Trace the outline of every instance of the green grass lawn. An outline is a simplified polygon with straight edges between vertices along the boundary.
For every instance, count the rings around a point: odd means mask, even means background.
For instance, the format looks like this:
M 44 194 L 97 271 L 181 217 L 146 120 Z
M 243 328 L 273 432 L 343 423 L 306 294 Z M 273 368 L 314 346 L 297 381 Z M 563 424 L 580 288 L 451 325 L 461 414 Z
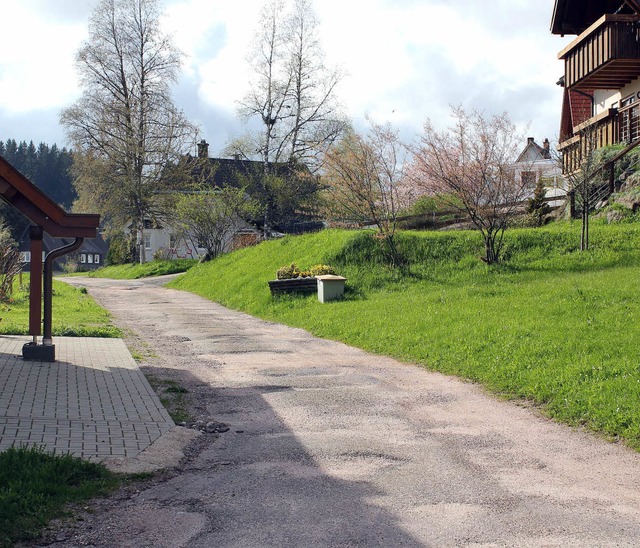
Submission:
M 116 279 L 137 279 L 145 277 L 159 276 L 169 274 L 185 272 L 199 262 L 195 259 L 177 259 L 175 260 L 156 260 L 141 264 L 135 264 L 113 265 L 104 267 L 88 273 L 79 273 L 76 275 L 86 275 L 90 277 L 98 277 Z
M 478 382 L 497 394 L 533 401 L 551 416 L 570 424 L 583 425 L 640 449 L 640 291 L 640 224 L 606 225 L 592 221 L 592 251 L 578 253 L 579 224 L 560 223 L 546 228 L 514 230 L 507 233 L 507 261 L 493 268 L 481 263 L 482 241 L 475 232 L 402 233 L 399 246 L 411 265 L 404 273 L 385 268 L 378 242 L 364 233 L 332 231 L 271 241 L 218 258 L 213 262 L 197 266 L 170 284 L 257 316 L 307 329 L 312 333 Z M 345 300 L 322 305 L 315 296 L 271 298 L 266 281 L 274 278 L 276 269 L 293 261 L 303 268 L 320 263 L 332 265 L 348 278 Z
M 16 542 L 30 540 L 38 537 L 42 528 L 52 518 L 64 515 L 67 504 L 86 500 L 108 492 L 121 482 L 102 466 L 64 455 L 49 455 L 38 449 L 11 448 L 0 453 L 0 546 L 13 546 Z M 54 279 L 52 309 L 52 326 L 54 336 L 77 336 L 120 337 L 122 332 L 111 323 L 109 313 L 97 305 L 85 290 L 75 288 Z M 0 334 L 28 335 L 28 313 L 29 305 L 28 286 L 29 280 L 28 275 L 22 275 L 22 288 L 17 278 L 15 282 L 12 302 L 0 304 Z
M 52 314 L 52 330 L 54 336 L 122 337 L 121 331 L 112 324 L 109 313 L 95 303 L 85 290 L 72 287 L 67 284 L 54 280 L 53 285 Z M 28 275 L 23 275 L 23 283 L 21 287 L 16 277 L 11 303 L 0 303 L 0 334 L 7 334 L 28 335 L 29 311 Z
M 63 516 L 66 505 L 79 502 L 108 493 L 118 486 L 121 480 L 111 473 L 102 465 L 85 461 L 66 455 L 50 455 L 37 448 L 11 448 L 0 453 L 0 546 L 13 546 L 15 542 L 37 539 L 41 530 L 51 519 Z

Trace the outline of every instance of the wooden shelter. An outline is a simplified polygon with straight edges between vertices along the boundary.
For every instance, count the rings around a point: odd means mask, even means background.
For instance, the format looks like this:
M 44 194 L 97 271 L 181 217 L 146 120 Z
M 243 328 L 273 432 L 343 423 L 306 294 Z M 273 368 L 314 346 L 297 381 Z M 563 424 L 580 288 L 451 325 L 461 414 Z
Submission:
M 23 345 L 23 358 L 44 361 L 55 361 L 55 347 L 52 342 L 51 327 L 52 281 L 53 262 L 56 258 L 76 250 L 81 246 L 85 238 L 96 238 L 100 217 L 95 214 L 73 214 L 67 213 L 49 198 L 15 168 L 0 156 L 0 197 L 18 210 L 33 223 L 29 232 L 31 257 L 30 269 L 29 334 L 33 337 L 33 341 Z M 74 242 L 68 245 L 51 251 L 45 256 L 43 269 L 43 232 L 53 237 L 74 238 Z M 43 335 L 42 344 L 38 344 L 39 335 Z

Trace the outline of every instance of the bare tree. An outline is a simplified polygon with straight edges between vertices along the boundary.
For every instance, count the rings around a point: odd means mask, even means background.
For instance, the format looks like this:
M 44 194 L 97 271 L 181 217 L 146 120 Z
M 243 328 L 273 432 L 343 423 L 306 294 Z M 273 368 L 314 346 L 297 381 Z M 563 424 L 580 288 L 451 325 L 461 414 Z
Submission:
M 258 116 L 263 124 L 263 130 L 257 140 L 260 146 L 259 152 L 267 170 L 269 162 L 278 161 L 281 148 L 273 141 L 277 139 L 277 131 L 284 120 L 291 117 L 290 107 L 287 103 L 292 85 L 292 76 L 287 70 L 286 48 L 287 38 L 283 22 L 285 7 L 284 0 L 269 0 L 261 9 L 260 20 L 249 62 L 254 75 L 250 91 L 240 104 L 240 113 L 247 118 Z
M 326 156 L 323 172 L 323 182 L 327 185 L 326 202 L 329 214 L 338 219 L 358 222 L 365 225 L 374 225 L 387 248 L 390 262 L 394 267 L 402 264 L 395 240 L 398 213 L 400 209 L 400 197 L 399 188 L 404 176 L 404 148 L 399 141 L 398 134 L 390 125 L 380 125 L 370 121 L 370 129 L 368 135 L 362 135 L 351 130 L 329 150 Z
M 287 12 L 285 0 L 268 0 L 262 9 L 257 33 L 249 60 L 254 77 L 250 91 L 240 103 L 240 114 L 246 118 L 258 118 L 263 128 L 259 133 L 234 143 L 235 151 L 250 159 L 257 150 L 263 165 L 263 197 L 265 234 L 269 233 L 276 197 L 270 190 L 269 180 L 276 177 L 285 179 L 284 183 L 299 181 L 300 165 L 313 171 L 318 168 L 322 156 L 328 147 L 341 133 L 345 126 L 344 118 L 339 114 L 335 93 L 342 76 L 337 69 L 327 69 L 324 63 L 322 50 L 318 37 L 318 22 L 309 0 L 294 0 L 292 12 Z M 276 164 L 287 163 L 291 165 L 291 178 L 281 171 L 276 174 Z
M 609 160 L 623 149 L 624 145 L 613 147 L 598 148 L 598 143 L 603 141 L 601 134 L 604 129 L 595 124 L 582 129 L 579 133 L 580 137 L 579 146 L 567 163 L 564 176 L 567 184 L 572 216 L 579 209 L 581 222 L 580 251 L 585 251 L 589 249 L 589 227 L 590 211 L 599 201 L 608 197 L 610 184 L 608 180 L 612 165 Z M 628 162 L 628 159 L 619 163 L 624 164 Z
M 289 22 L 288 59 L 288 70 L 291 75 L 290 105 L 292 117 L 288 133 L 283 135 L 282 144 L 288 148 L 288 157 L 312 167 L 318 166 L 321 156 L 342 132 L 346 126 L 344 118 L 338 114 L 338 105 L 335 95 L 336 89 L 343 76 L 339 69 L 326 67 L 323 53 L 318 34 L 319 22 L 313 10 L 311 0 L 295 0 Z
M 10 229 L 0 222 L 0 302 L 5 302 L 9 300 L 12 294 L 14 277 L 20 272 L 22 266 L 19 259 L 18 247 L 14 239 L 12 238 Z
M 518 177 L 513 165 L 517 157 L 522 139 L 517 133 L 515 126 L 507 114 L 488 116 L 476 111 L 469 113 L 459 107 L 452 109 L 453 126 L 443 131 L 436 130 L 429 120 L 426 124 L 419 145 L 414 152 L 411 174 L 415 184 L 419 185 L 428 193 L 436 196 L 451 209 L 465 214 L 482 234 L 485 248 L 484 260 L 490 265 L 499 261 L 502 248 L 504 232 L 515 212 L 521 208 L 523 200 L 534 190 L 526 178 Z
M 163 215 L 163 207 L 156 194 L 167 185 L 162 173 L 166 165 L 177 160 L 193 137 L 195 130 L 173 103 L 169 86 L 177 80 L 181 63 L 180 55 L 168 36 L 161 34 L 159 23 L 160 12 L 158 0 L 100 0 L 89 21 L 89 39 L 78 51 L 76 62 L 83 90 L 80 99 L 62 112 L 61 119 L 75 152 L 73 171 L 75 178 L 74 182 L 79 198 L 75 209 L 97 209 L 103 216 L 109 228 L 119 230 L 128 222 L 132 222 L 140 253 L 140 261 L 144 261 L 143 233 L 146 219 L 153 221 Z

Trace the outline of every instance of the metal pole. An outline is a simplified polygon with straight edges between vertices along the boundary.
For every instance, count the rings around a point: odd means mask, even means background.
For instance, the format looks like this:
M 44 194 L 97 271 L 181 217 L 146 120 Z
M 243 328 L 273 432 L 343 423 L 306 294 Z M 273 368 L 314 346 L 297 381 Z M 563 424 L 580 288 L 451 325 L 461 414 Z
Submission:
M 59 257 L 77 250 L 83 245 L 84 238 L 76 238 L 72 244 L 53 250 L 46 255 L 44 269 L 44 322 L 43 345 L 48 346 L 52 346 L 52 290 L 53 261 Z

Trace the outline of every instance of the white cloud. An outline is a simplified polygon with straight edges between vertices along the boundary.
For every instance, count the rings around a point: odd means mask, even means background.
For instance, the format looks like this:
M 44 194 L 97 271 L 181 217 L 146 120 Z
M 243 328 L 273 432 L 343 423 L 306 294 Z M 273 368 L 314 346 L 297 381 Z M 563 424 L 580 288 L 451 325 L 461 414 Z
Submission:
M 533 129 L 551 137 L 559 124 L 560 99 L 554 82 L 563 70 L 555 55 L 564 44 L 548 33 L 551 6 L 548 15 L 526 0 L 498 0 L 488 3 L 464 0 L 454 3 L 443 0 L 316 0 L 315 7 L 321 21 L 321 36 L 329 64 L 341 66 L 348 75 L 339 90 L 343 104 L 356 122 L 368 114 L 378 121 L 388 121 L 418 131 L 428 116 L 436 123 L 446 123 L 450 103 L 472 107 L 482 106 L 512 111 L 523 124 L 528 113 Z M 189 99 L 189 111 L 199 113 L 205 134 L 212 140 L 219 129 L 213 123 L 220 119 L 229 120 L 248 87 L 249 75 L 246 58 L 263 0 L 168 0 L 163 24 L 185 55 L 184 74 L 177 97 Z M 75 13 L 70 12 L 78 0 L 64 0 L 54 3 L 43 0 L 22 0 L 3 4 L 3 46 L 0 50 L 0 112 L 11 114 L 57 109 L 71 103 L 78 95 L 73 61 L 75 52 L 86 35 L 86 13 L 96 0 L 85 0 Z M 11 128 L 2 121 L 0 139 L 11 137 Z
M 255 0 L 235 3 L 212 2 L 208 0 L 186 0 L 169 6 L 165 25 L 174 35 L 177 46 L 186 54 L 185 71 L 189 78 L 197 82 L 199 98 L 207 105 L 228 111 L 235 111 L 235 103 L 246 92 L 248 79 L 248 70 L 245 60 L 261 2 Z
M 75 96 L 77 88 L 74 66 L 74 53 L 86 35 L 86 24 L 78 23 L 51 22 L 37 17 L 29 8 L 28 3 L 11 3 L 2 6 L 3 31 L 2 36 L 3 46 L 0 50 L 0 108 L 16 113 L 60 107 L 69 102 L 69 98 Z

